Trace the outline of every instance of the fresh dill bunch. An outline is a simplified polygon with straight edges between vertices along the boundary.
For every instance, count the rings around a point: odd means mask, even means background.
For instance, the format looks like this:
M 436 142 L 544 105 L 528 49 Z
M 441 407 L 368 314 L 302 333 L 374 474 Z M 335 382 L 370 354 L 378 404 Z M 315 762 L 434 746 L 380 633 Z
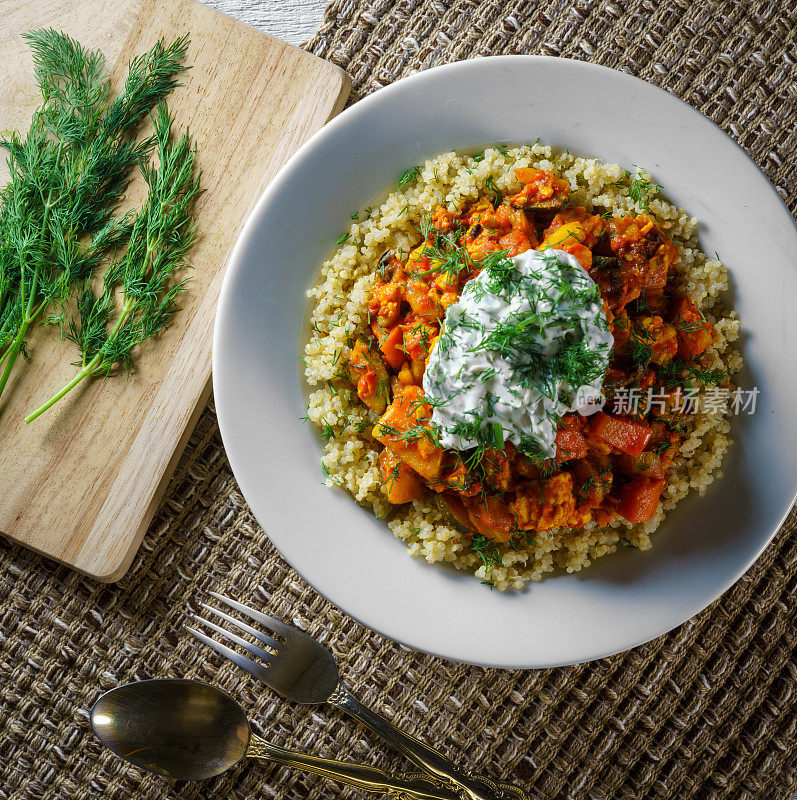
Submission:
M 53 405 L 86 378 L 108 375 L 121 364 L 128 372 L 132 369 L 134 347 L 166 328 L 177 308 L 175 300 L 186 284 L 185 280 L 175 282 L 172 275 L 185 264 L 185 257 L 195 238 L 196 227 L 193 218 L 193 206 L 200 192 L 200 174 L 196 166 L 196 149 L 186 132 L 176 139 L 171 135 L 172 118 L 164 102 L 153 116 L 158 166 L 142 162 L 141 170 L 148 187 L 147 200 L 132 222 L 129 240 L 124 254 L 111 262 L 104 276 L 102 288 L 96 295 L 87 281 L 78 303 L 78 318 L 71 320 L 65 335 L 79 346 L 82 354 L 81 367 L 73 379 L 49 400 L 25 418 L 28 424 Z
M 72 38 L 49 28 L 25 34 L 33 53 L 36 78 L 43 104 L 34 112 L 30 128 L 24 139 L 16 132 L 0 140 L 0 144 L 7 152 L 11 179 L 0 194 L 0 395 L 4 390 L 20 352 L 26 355 L 26 338 L 31 325 L 40 320 L 55 322 L 63 319 L 62 307 L 78 287 L 96 271 L 103 259 L 129 236 L 132 217 L 115 217 L 133 166 L 144 161 L 152 150 L 154 138 L 137 141 L 134 134 L 140 121 L 175 88 L 189 42 L 185 36 L 166 46 L 161 40 L 148 53 L 131 61 L 124 89 L 112 100 L 101 52 L 86 50 Z M 45 319 L 41 315 L 53 303 L 62 310 Z

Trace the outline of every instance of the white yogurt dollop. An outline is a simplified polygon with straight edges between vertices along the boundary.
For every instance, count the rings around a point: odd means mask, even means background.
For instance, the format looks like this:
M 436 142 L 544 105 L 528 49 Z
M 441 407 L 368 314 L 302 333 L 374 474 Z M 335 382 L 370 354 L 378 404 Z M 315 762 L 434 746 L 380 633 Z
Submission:
M 558 417 L 576 410 L 600 393 L 613 342 L 596 284 L 573 256 L 559 250 L 540 251 L 529 250 L 511 259 L 489 259 L 481 273 L 466 284 L 458 301 L 447 309 L 442 335 L 432 351 L 423 380 L 424 392 L 433 409 L 432 422 L 438 429 L 442 446 L 464 451 L 484 443 L 501 447 L 508 439 L 521 451 L 537 456 L 554 457 Z

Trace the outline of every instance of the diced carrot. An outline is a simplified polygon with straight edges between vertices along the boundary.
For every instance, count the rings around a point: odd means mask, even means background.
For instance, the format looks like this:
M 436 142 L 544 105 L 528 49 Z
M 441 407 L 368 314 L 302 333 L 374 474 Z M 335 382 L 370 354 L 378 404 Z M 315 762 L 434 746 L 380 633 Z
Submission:
M 629 419 L 598 412 L 591 418 L 590 431 L 590 436 L 595 437 L 621 452 L 634 456 L 639 456 L 645 448 L 652 434 L 652 429 L 646 424 Z
M 388 364 L 395 370 L 399 370 L 407 357 L 403 349 L 403 329 L 399 326 L 395 326 L 387 335 L 384 339 L 380 340 L 380 348 Z
M 690 298 L 682 296 L 676 303 L 674 309 L 673 324 L 677 331 L 678 347 L 678 355 L 684 359 L 691 359 L 704 352 L 712 343 L 712 325 L 704 318 Z
M 618 510 L 619 514 L 630 522 L 635 523 L 649 521 L 654 515 L 658 506 L 660 498 L 666 484 L 665 479 L 640 478 L 630 482 L 622 488 Z
M 556 450 L 556 460 L 561 463 L 565 461 L 584 458 L 588 452 L 588 446 L 585 438 L 580 431 L 568 428 L 562 428 L 557 431 L 555 440 Z

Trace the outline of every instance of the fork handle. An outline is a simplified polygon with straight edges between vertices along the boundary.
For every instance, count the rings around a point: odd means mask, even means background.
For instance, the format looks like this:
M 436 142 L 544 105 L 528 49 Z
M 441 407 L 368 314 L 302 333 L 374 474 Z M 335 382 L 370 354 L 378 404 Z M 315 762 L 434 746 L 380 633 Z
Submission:
M 459 800 L 456 792 L 427 775 L 390 776 L 378 768 L 333 760 L 292 751 L 270 743 L 255 735 L 251 735 L 246 754 L 248 757 L 261 758 L 286 766 L 298 768 L 367 791 L 387 795 L 398 800 Z
M 521 788 L 513 785 L 496 783 L 484 778 L 476 778 L 468 774 L 437 750 L 401 730 L 382 716 L 377 714 L 353 696 L 346 686 L 341 682 L 327 701 L 347 713 L 379 736 L 413 763 L 431 775 L 444 781 L 458 792 L 459 797 L 465 800 L 496 800 L 500 798 L 516 798 L 516 800 L 530 800 L 529 795 Z

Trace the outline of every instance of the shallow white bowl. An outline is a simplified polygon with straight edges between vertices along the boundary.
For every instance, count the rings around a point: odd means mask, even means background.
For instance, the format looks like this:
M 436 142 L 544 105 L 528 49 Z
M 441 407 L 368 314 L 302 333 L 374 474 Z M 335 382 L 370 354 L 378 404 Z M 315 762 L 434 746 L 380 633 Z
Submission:
M 215 399 L 225 448 L 244 496 L 277 548 L 303 577 L 330 600 L 369 627 L 413 647 L 456 660 L 504 667 L 545 667 L 595 659 L 638 645 L 671 629 L 706 607 L 740 577 L 771 539 L 793 501 L 797 479 L 797 418 L 794 413 L 797 355 L 792 306 L 797 295 L 797 238 L 790 214 L 762 173 L 736 144 L 701 114 L 667 93 L 623 73 L 580 62 L 546 57 L 506 56 L 461 62 L 416 74 L 379 91 L 344 112 L 304 145 L 272 182 L 246 223 L 225 279 L 216 320 L 213 367 Z M 575 575 L 557 574 L 514 595 L 490 591 L 471 576 L 407 557 L 404 545 L 345 493 L 322 486 L 319 438 L 300 418 L 305 414 L 300 360 L 305 293 L 353 211 L 369 204 L 408 166 L 449 149 L 477 149 L 492 142 L 531 142 L 540 141 L 622 164 L 646 166 L 671 200 L 702 220 L 701 241 L 706 252 L 717 251 L 731 272 L 736 306 L 747 333 L 742 345 L 747 365 L 741 384 L 760 387 L 756 414 L 734 420 L 735 443 L 724 464 L 724 475 L 703 498 L 689 497 L 662 525 L 649 552 L 624 550 Z

